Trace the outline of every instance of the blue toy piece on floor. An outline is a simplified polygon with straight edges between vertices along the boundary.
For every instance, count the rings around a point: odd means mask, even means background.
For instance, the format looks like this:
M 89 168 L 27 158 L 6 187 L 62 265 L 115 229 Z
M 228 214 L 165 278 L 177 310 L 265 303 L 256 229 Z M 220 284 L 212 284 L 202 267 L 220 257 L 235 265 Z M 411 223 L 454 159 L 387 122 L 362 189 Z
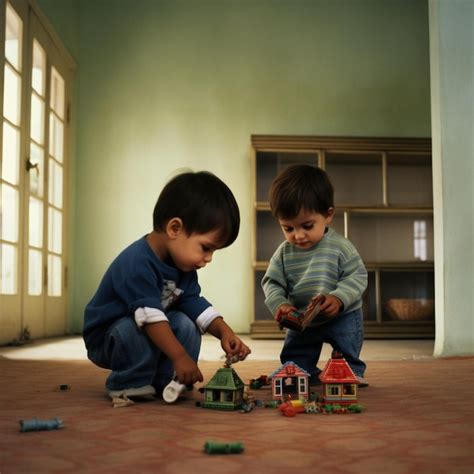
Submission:
M 19 420 L 20 426 L 20 432 L 36 431 L 51 430 L 63 428 L 64 424 L 63 421 L 57 418 L 54 418 L 50 420 L 40 420 L 35 418 L 28 420 Z

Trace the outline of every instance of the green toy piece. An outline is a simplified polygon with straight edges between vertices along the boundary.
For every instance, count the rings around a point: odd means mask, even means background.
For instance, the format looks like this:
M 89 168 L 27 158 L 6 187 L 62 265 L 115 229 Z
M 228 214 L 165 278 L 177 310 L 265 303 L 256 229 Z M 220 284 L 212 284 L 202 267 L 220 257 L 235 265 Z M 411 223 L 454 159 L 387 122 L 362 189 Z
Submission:
M 205 408 L 225 410 L 234 410 L 240 408 L 243 401 L 244 386 L 243 382 L 233 368 L 229 367 L 225 367 L 219 369 L 204 388 L 204 396 L 203 407 Z
M 211 441 L 206 441 L 204 445 L 204 449 L 206 453 L 211 454 L 238 454 L 244 451 L 243 442 L 222 443 Z

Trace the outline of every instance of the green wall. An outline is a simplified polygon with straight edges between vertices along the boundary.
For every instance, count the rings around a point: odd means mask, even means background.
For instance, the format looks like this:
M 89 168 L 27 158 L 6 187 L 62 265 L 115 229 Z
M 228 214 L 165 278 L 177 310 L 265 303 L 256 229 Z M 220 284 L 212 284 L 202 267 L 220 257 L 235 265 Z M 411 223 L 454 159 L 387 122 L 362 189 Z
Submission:
M 251 224 L 252 220 L 250 150 L 250 134 L 295 134 L 385 136 L 430 136 L 430 115 L 428 6 L 426 0 L 84 0 L 72 1 L 37 0 L 77 61 L 75 117 L 74 222 L 72 239 L 74 254 L 74 282 L 71 297 L 73 331 L 81 329 L 83 307 L 92 295 L 107 265 L 123 247 L 150 230 L 153 205 L 165 182 L 176 168 L 208 169 L 224 179 L 233 190 L 241 208 L 242 222 L 240 237 L 230 248 L 217 252 L 211 265 L 199 273 L 203 292 L 238 332 L 248 332 L 251 319 Z
M 474 142 L 473 138 L 474 124 L 474 3 L 470 0 L 429 0 L 432 99 L 433 161 L 434 201 L 436 310 L 436 340 L 434 354 L 443 356 L 474 355 L 474 238 L 473 227 L 474 205 L 473 194 L 474 172 Z

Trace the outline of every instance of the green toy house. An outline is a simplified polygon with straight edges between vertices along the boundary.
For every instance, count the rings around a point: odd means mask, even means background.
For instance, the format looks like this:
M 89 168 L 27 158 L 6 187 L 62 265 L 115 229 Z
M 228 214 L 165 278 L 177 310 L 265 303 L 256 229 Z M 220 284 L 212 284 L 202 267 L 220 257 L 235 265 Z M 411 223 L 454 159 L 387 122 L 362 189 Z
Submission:
M 219 369 L 204 388 L 204 398 L 203 407 L 206 408 L 226 410 L 233 410 L 239 408 L 243 401 L 244 384 L 235 371 L 235 370 L 230 367 L 225 367 Z

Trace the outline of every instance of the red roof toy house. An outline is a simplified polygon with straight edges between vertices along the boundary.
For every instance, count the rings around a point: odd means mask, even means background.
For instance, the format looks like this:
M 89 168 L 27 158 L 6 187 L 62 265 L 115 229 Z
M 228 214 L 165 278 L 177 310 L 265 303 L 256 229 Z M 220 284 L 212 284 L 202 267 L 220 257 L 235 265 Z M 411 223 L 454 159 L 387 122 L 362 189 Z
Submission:
M 323 385 L 323 398 L 325 403 L 347 405 L 357 403 L 357 395 L 358 379 L 346 361 L 339 352 L 333 351 L 332 355 L 319 377 Z
M 272 390 L 272 395 L 274 400 L 283 400 L 287 398 L 298 399 L 309 399 L 309 374 L 303 369 L 293 362 L 289 361 L 284 364 L 269 376 L 271 380 Z

